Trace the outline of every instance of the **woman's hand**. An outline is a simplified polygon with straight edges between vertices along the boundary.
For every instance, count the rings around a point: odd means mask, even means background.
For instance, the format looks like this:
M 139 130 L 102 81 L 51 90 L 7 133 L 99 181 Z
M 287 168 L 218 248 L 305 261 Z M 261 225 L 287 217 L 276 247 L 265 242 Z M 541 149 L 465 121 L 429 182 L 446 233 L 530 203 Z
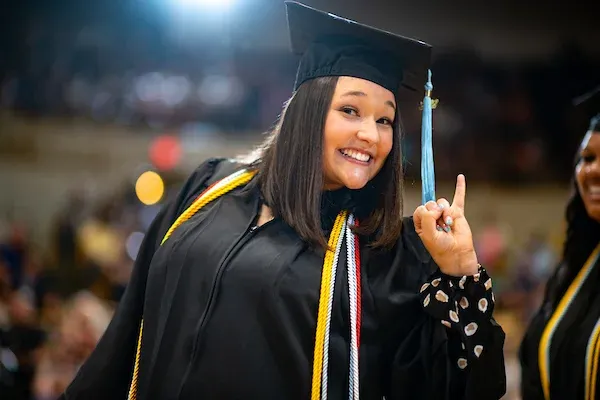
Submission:
M 435 202 L 431 201 L 418 207 L 413 214 L 415 229 L 427 249 L 442 272 L 447 275 L 456 276 L 473 275 L 477 273 L 479 266 L 475 252 L 471 230 L 464 214 L 466 187 L 465 177 L 461 174 L 457 178 L 456 188 L 452 205 L 445 199 L 441 198 Z

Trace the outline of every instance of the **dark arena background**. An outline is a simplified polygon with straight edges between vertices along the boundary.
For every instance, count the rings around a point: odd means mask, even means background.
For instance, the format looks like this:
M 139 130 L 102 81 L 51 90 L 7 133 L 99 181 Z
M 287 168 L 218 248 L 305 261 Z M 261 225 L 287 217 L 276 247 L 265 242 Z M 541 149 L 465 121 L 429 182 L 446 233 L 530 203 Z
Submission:
M 102 334 L 125 287 L 143 235 L 165 199 L 199 163 L 212 156 L 236 156 L 255 146 L 274 122 L 292 89 L 297 59 L 290 53 L 283 0 L 190 0 L 54 1 L 24 0 L 3 6 L 0 12 L 0 398 L 14 400 L 52 400 L 63 391 Z M 373 0 L 305 0 L 308 5 L 433 44 L 433 96 L 440 101 L 433 114 L 435 169 L 439 196 L 452 197 L 455 174 L 465 173 L 468 183 L 467 208 L 480 260 L 494 277 L 497 300 L 496 317 L 506 331 L 507 400 L 518 400 L 519 369 L 515 354 L 525 325 L 538 304 L 546 280 L 556 264 L 564 238 L 564 210 L 569 194 L 575 152 L 587 128 L 588 115 L 573 105 L 573 99 L 600 84 L 600 47 L 599 6 L 587 6 L 574 1 L 557 4 L 510 1 L 497 2 Z M 406 166 L 405 213 L 410 215 L 420 200 L 420 92 L 399 104 L 405 130 L 403 145 Z

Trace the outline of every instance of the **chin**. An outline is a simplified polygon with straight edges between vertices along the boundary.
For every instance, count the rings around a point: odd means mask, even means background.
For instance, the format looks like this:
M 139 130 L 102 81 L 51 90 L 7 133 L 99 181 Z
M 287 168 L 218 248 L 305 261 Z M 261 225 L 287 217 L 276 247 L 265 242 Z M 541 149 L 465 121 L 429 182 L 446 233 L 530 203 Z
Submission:
M 367 185 L 368 181 L 346 181 L 348 182 L 344 182 L 344 186 L 349 189 L 354 190 L 359 190 L 363 188 Z
M 332 174 L 330 179 L 326 179 L 325 187 L 330 190 L 334 190 L 338 189 L 345 188 L 352 190 L 358 190 L 363 188 L 370 182 L 373 177 L 371 174 L 366 171 L 360 171 L 363 173 L 352 173 L 353 171 L 339 170 Z

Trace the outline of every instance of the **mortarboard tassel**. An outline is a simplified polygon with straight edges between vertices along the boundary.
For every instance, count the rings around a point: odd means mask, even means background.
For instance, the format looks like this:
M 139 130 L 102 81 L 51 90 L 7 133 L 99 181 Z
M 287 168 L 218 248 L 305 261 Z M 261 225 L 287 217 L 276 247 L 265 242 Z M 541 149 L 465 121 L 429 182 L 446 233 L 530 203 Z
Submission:
M 431 92 L 434 89 L 431 81 L 431 71 L 428 69 L 428 80 L 425 86 L 425 94 L 422 106 L 422 113 L 421 166 L 422 192 L 423 205 L 429 201 L 435 201 L 435 179 L 433 155 L 432 136 L 432 108 L 435 108 L 436 103 L 432 105 Z

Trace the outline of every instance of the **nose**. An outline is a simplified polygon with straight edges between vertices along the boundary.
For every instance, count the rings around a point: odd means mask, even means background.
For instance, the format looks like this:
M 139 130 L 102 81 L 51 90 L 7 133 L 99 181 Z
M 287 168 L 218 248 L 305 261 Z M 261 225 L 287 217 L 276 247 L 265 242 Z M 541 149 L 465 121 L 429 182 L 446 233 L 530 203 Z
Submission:
M 378 144 L 380 140 L 379 129 L 378 131 L 377 123 L 373 120 L 364 120 L 357 134 L 358 139 L 374 145 Z

